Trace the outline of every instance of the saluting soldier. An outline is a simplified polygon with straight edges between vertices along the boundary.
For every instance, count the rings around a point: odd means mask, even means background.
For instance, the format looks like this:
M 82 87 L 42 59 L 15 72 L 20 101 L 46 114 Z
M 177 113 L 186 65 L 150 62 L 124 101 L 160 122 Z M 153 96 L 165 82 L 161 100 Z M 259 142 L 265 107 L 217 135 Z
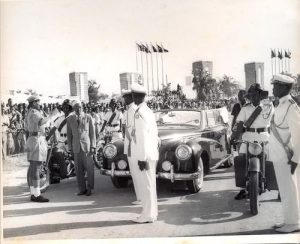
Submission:
M 284 222 L 279 224 L 275 224 L 276 231 L 286 233 L 292 232 L 300 230 L 299 215 L 300 213 L 296 169 L 300 161 L 300 111 L 295 101 L 291 97 L 290 92 L 295 81 L 292 77 L 283 74 L 273 75 L 272 81 L 273 87 L 273 95 L 279 99 L 279 103 L 275 110 L 274 115 L 271 121 L 271 134 L 269 144 L 269 157 L 271 161 L 273 161 L 276 177 L 281 197 L 282 206 L 283 210 Z
M 242 140 L 252 142 L 256 141 L 259 142 L 268 142 L 270 134 L 270 123 L 274 110 L 273 105 L 270 101 L 261 102 L 268 97 L 268 91 L 263 90 L 259 84 L 255 83 L 250 86 L 246 95 L 250 102 L 244 105 L 241 109 L 238 115 L 236 120 L 237 126 L 237 133 L 235 134 L 236 138 L 239 138 L 242 132 Z M 247 149 L 245 143 L 242 143 L 239 150 L 239 154 L 246 159 L 246 155 Z M 235 197 L 236 201 L 245 198 L 246 198 L 246 192 L 243 188 Z
M 124 113 L 124 121 L 123 119 L 124 125 L 124 132 L 125 136 L 124 141 L 124 154 L 126 154 L 128 159 L 131 174 L 134 186 L 136 197 L 137 200 L 131 203 L 136 205 L 141 204 L 140 189 L 137 179 L 137 174 L 139 170 L 138 164 L 137 163 L 133 164 L 132 160 L 131 151 L 132 136 L 131 135 L 134 123 L 134 115 L 137 107 L 133 101 L 132 94 L 131 90 L 124 90 L 122 91 L 125 104 L 126 106 L 127 104 L 127 109 Z
M 131 134 L 132 137 L 131 148 L 132 165 L 139 165 L 139 170 L 137 170 L 137 183 L 139 187 L 141 195 L 142 211 L 141 215 L 132 221 L 139 223 L 147 223 L 157 221 L 157 205 L 156 182 L 156 165 L 158 158 L 158 132 L 154 114 L 144 101 L 146 94 L 146 89 L 142 86 L 136 83 L 131 85 L 133 101 L 137 106 L 134 116 L 133 126 Z
M 25 119 L 25 129 L 27 133 L 28 137 L 26 143 L 25 148 L 27 152 L 27 158 L 30 163 L 28 170 L 28 174 L 31 197 L 30 200 L 36 202 L 48 202 L 50 199 L 45 198 L 41 195 L 40 188 L 40 174 L 39 170 L 41 165 L 43 161 L 46 161 L 47 157 L 47 143 L 45 135 L 45 124 L 56 115 L 58 111 L 54 110 L 48 117 L 45 113 L 46 112 L 40 111 L 40 99 L 36 96 L 31 96 L 27 99 L 29 103 L 29 110 L 27 115 Z

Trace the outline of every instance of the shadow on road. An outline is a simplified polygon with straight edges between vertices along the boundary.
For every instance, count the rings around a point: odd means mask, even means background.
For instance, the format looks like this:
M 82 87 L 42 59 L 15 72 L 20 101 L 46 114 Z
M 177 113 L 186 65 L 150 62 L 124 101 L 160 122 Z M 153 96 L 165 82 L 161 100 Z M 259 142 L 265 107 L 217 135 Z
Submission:
M 17 228 L 11 228 L 5 229 L 4 234 L 4 238 L 18 237 L 22 236 L 26 236 L 42 234 L 49 233 L 57 233 L 64 230 L 70 230 L 75 229 L 77 230 L 89 228 L 110 227 L 125 226 L 136 224 L 129 220 L 119 220 L 117 221 L 108 221 L 86 222 L 67 223 L 53 224 L 42 224 L 34 226 L 29 226 Z M 100 235 L 98 238 L 102 238 Z

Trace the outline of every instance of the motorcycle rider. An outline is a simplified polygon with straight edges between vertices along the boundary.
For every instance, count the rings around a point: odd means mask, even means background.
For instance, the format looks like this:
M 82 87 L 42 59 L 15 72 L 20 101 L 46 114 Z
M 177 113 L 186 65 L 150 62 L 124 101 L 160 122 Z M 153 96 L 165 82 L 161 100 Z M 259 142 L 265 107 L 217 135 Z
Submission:
M 121 112 L 117 109 L 117 104 L 115 99 L 113 97 L 110 101 L 109 106 L 111 110 L 106 113 L 104 117 L 104 122 L 102 127 L 100 131 L 101 134 L 105 128 L 108 132 L 112 132 L 112 139 L 122 138 L 122 130 L 121 132 L 123 116 Z
M 268 91 L 263 90 L 259 83 L 255 83 L 250 86 L 247 92 L 246 96 L 250 101 L 250 103 L 245 104 L 241 109 L 236 120 L 237 126 L 237 132 L 234 138 L 238 139 L 242 133 L 242 140 L 252 142 L 256 141 L 260 143 L 261 142 L 265 142 L 269 140 L 270 132 L 270 122 L 274 111 L 273 104 L 265 100 L 268 96 Z M 245 162 L 247 149 L 245 143 L 242 143 L 239 150 L 239 156 L 243 157 Z M 243 188 L 235 197 L 236 201 L 245 198 L 246 198 L 246 192 Z M 261 101 L 264 100 L 264 102 Z
M 67 166 L 65 161 L 64 154 L 67 150 L 67 126 L 66 121 L 68 117 L 72 112 L 72 107 L 71 102 L 69 99 L 65 99 L 62 104 L 62 110 L 64 114 L 54 120 L 53 128 L 51 130 L 47 138 L 48 140 L 53 134 L 54 136 L 54 142 L 57 142 L 57 145 L 52 149 L 52 153 L 51 158 L 49 162 L 49 168 L 52 173 L 53 171 L 53 163 L 55 162 L 59 164 L 60 178 L 62 179 L 67 178 Z M 56 180 L 59 181 L 59 179 L 51 178 L 53 184 Z

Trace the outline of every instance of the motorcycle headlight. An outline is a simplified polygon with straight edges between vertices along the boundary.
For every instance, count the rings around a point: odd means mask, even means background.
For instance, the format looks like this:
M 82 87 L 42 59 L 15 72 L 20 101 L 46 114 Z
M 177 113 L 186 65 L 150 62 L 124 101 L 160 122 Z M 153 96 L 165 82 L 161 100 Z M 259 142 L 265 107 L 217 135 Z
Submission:
M 117 153 L 117 149 L 115 145 L 111 144 L 109 144 L 105 146 L 103 150 L 104 156 L 109 159 L 113 158 L 115 157 Z
M 118 169 L 123 170 L 125 170 L 127 166 L 127 162 L 124 160 L 119 160 L 117 163 L 117 165 Z
M 259 144 L 256 143 L 252 144 L 253 143 L 249 144 L 248 150 L 250 154 L 257 156 L 261 154 L 262 152 L 262 146 Z
M 164 161 L 162 164 L 162 169 L 165 171 L 170 171 L 171 169 L 171 162 L 167 161 Z
M 192 153 L 192 149 L 187 145 L 185 144 L 181 144 L 183 145 L 179 145 L 176 149 L 175 153 L 176 157 L 180 160 L 187 160 L 191 157 Z

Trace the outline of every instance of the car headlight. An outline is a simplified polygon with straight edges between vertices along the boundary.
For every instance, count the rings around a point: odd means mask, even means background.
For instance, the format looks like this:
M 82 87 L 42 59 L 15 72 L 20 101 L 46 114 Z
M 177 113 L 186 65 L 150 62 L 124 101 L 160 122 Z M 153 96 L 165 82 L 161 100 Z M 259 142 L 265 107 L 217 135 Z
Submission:
M 124 160 L 119 160 L 117 163 L 117 165 L 118 169 L 123 170 L 125 170 L 127 166 L 127 162 Z
M 162 169 L 165 171 L 170 171 L 171 169 L 171 162 L 167 161 L 164 161 L 162 164 Z
M 185 144 L 181 144 L 183 145 L 179 145 L 176 149 L 175 153 L 176 157 L 180 160 L 187 160 L 191 157 L 192 153 L 192 149 L 187 145 Z
M 250 154 L 257 156 L 261 154 L 262 152 L 262 146 L 260 144 L 254 143 L 249 143 L 249 145 L 248 150 Z
M 117 152 L 117 150 L 116 146 L 112 144 L 109 144 L 105 146 L 103 150 L 103 153 L 106 158 L 110 159 L 116 156 Z

